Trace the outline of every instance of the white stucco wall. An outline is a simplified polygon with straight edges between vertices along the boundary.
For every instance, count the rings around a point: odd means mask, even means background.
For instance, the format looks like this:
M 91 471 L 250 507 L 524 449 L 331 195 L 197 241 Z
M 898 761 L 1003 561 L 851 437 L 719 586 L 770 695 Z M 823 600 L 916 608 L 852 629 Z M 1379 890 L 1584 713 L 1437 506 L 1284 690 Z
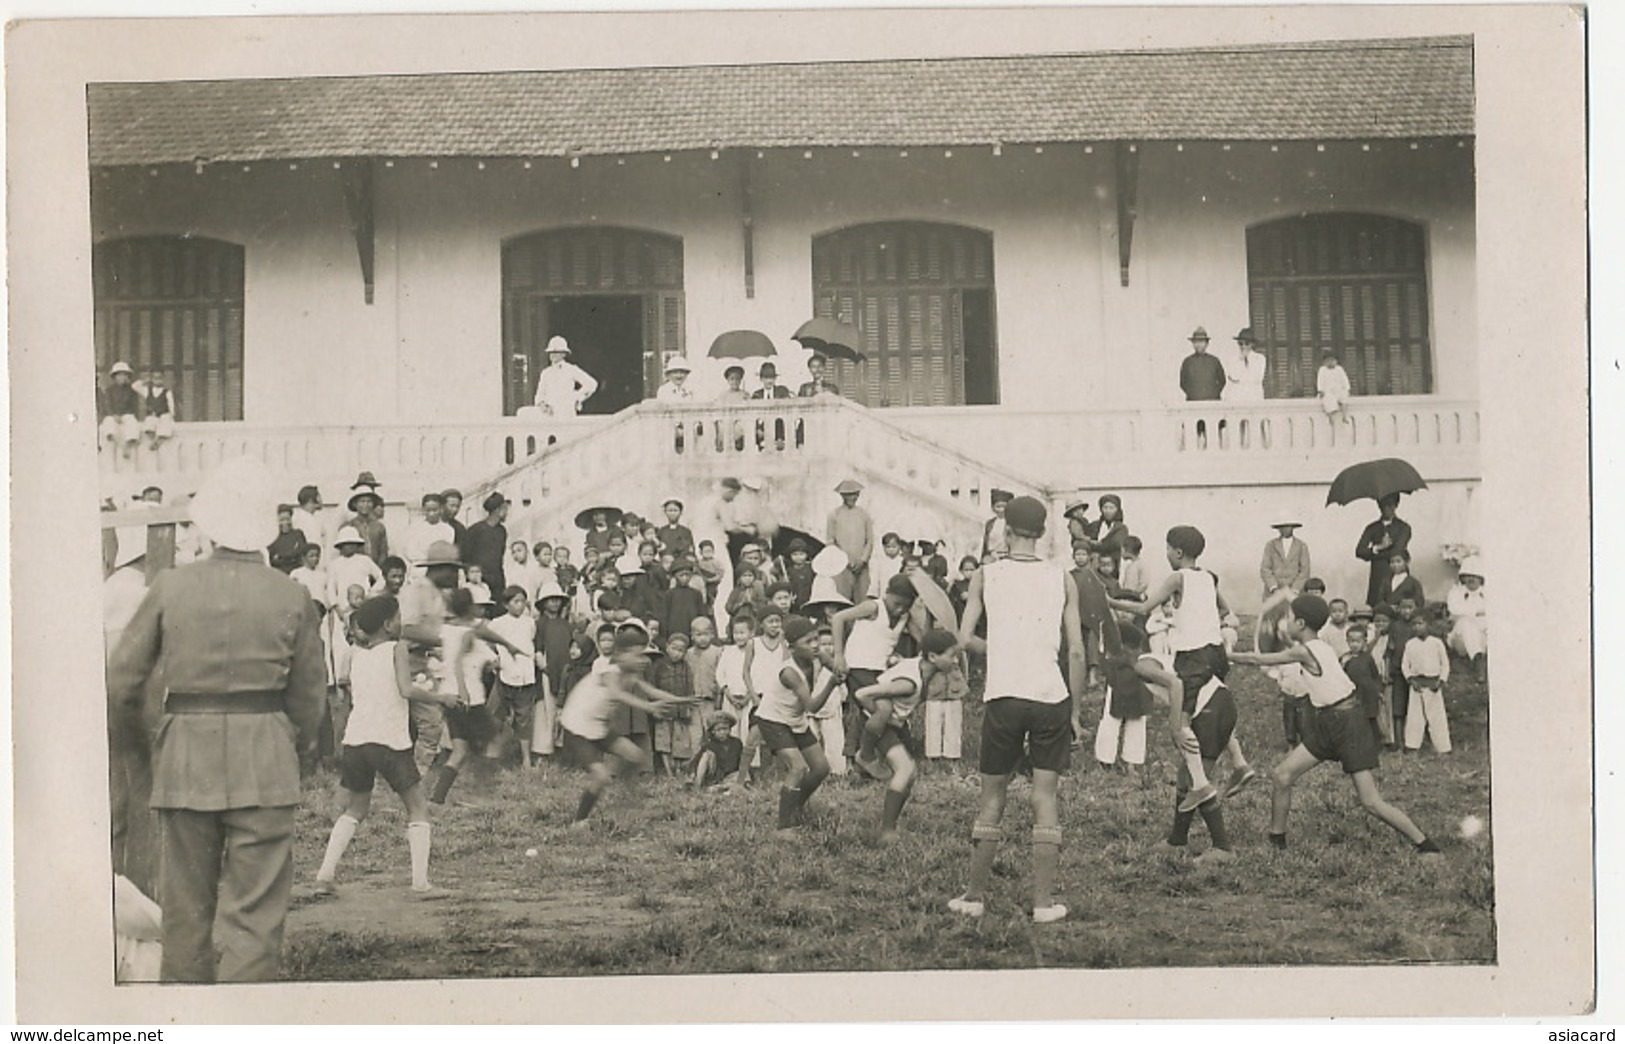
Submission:
M 506 238 L 543 229 L 598 223 L 648 229 L 683 237 L 688 351 L 700 355 L 718 332 L 735 328 L 761 329 L 794 354 L 789 334 L 812 313 L 811 240 L 818 233 L 870 221 L 909 219 L 954 222 L 988 230 L 994 238 L 1001 403 L 1023 409 L 1156 405 L 1177 396 L 1176 373 L 1192 326 L 1204 324 L 1220 348 L 1246 319 L 1245 229 L 1249 224 L 1307 210 L 1369 210 L 1423 222 L 1428 232 L 1436 392 L 1457 398 L 1477 395 L 1472 152 L 1444 144 L 1379 143 L 1369 152 L 1336 142 L 1318 154 L 1311 145 L 1268 146 L 1149 146 L 1142 150 L 1130 287 L 1119 286 L 1112 148 L 1077 145 L 966 150 L 893 150 L 778 152 L 754 161 L 751 180 L 756 294 L 745 298 L 738 156 L 586 158 L 577 169 L 560 160 L 487 160 L 403 160 L 377 169 L 376 299 L 368 306 L 342 196 L 342 174 L 328 162 L 282 163 L 99 173 L 92 184 L 96 236 L 191 233 L 243 243 L 246 255 L 246 421 L 272 424 L 484 419 L 501 414 L 501 244 Z

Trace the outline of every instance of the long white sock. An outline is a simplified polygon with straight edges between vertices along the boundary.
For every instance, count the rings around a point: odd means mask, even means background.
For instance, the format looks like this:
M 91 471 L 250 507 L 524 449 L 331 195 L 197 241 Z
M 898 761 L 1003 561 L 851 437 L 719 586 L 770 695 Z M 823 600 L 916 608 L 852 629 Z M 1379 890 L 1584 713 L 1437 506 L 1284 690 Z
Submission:
M 332 828 L 322 864 L 317 875 L 317 881 L 329 882 L 334 879 L 338 865 L 358 829 L 359 821 L 348 814 L 342 814 L 337 820 Z
M 423 890 L 429 887 L 427 873 L 431 844 L 431 824 L 427 822 L 412 822 L 407 824 L 407 838 L 409 847 L 412 875 L 412 889 Z
M 1192 779 L 1193 790 L 1199 790 L 1209 785 L 1201 757 L 1200 752 L 1190 753 L 1182 751 L 1182 759 Z

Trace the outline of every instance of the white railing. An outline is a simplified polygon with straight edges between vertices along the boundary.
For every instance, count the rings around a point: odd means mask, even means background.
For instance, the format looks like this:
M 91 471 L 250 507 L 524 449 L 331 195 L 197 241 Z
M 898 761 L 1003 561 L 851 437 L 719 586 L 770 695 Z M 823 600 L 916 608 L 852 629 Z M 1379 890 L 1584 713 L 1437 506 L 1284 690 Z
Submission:
M 1185 485 L 1246 485 L 1326 480 L 1338 467 L 1355 460 L 1392 455 L 1405 457 L 1439 478 L 1473 478 L 1479 476 L 1479 408 L 1475 401 L 1406 396 L 1353 400 L 1345 423 L 1334 432 L 1332 421 L 1312 400 L 1271 400 L 1260 403 L 1182 403 L 1151 409 L 1091 411 L 1015 411 L 1001 407 L 889 410 L 883 416 L 929 439 L 1031 470 L 1051 489 Z
M 330 426 L 264 426 L 232 422 L 177 424 L 176 435 L 155 450 L 142 445 L 131 458 L 108 448 L 99 453 L 104 491 L 110 493 L 148 481 L 188 488 L 223 458 L 246 455 L 261 458 L 274 471 L 314 482 L 331 481 L 369 469 L 386 483 L 411 479 L 414 485 L 454 484 L 477 479 L 547 450 L 553 444 L 573 441 L 612 422 L 610 417 L 585 417 L 539 423 L 508 418 L 484 422 L 426 425 Z
M 614 418 L 579 418 L 540 425 L 509 418 L 481 423 L 304 428 L 233 423 L 185 424 L 156 452 L 143 448 L 130 460 L 108 449 L 100 454 L 105 493 L 152 481 L 185 489 L 222 458 L 247 454 L 300 481 L 331 481 L 370 469 L 386 483 L 464 485 L 524 471 L 536 496 L 603 480 L 629 461 L 659 453 L 673 475 L 717 474 L 719 470 L 789 474 L 826 459 L 855 466 L 931 495 L 981 506 L 994 486 L 1025 490 L 1184 485 L 1240 485 L 1321 481 L 1346 462 L 1375 456 L 1402 455 L 1438 479 L 1478 477 L 1479 411 L 1476 402 L 1422 397 L 1355 399 L 1339 431 L 1311 400 L 1273 400 L 1255 404 L 1183 403 L 1151 409 L 1085 411 L 1030 411 L 997 406 L 867 410 L 843 399 L 792 400 L 727 407 L 644 403 Z M 637 432 L 618 428 L 626 416 L 636 418 Z M 564 453 L 588 433 L 604 435 Z

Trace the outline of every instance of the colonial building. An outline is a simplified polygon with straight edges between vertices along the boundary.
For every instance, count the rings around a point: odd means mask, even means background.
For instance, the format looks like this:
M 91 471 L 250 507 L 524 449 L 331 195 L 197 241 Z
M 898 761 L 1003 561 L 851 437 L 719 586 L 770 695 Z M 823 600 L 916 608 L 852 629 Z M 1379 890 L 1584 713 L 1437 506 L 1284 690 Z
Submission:
M 153 480 L 184 490 L 219 455 L 250 451 L 334 496 L 360 467 L 378 471 L 392 500 L 455 482 L 474 492 L 496 483 L 525 502 L 518 528 L 555 537 L 588 498 L 645 507 L 669 487 L 694 498 L 723 473 L 761 474 L 785 520 L 817 530 L 837 478 L 860 471 L 882 523 L 971 545 L 994 485 L 1038 492 L 1058 505 L 1075 492 L 1119 491 L 1153 559 L 1166 525 L 1187 520 L 1207 528 L 1221 574 L 1249 575 L 1276 514 L 1300 514 L 1333 589 L 1358 591 L 1352 545 L 1367 512 L 1321 507 L 1329 478 L 1352 460 L 1401 455 L 1419 466 L 1433 489 L 1407 503 L 1424 581 L 1446 576 L 1438 545 L 1471 541 L 1478 440 L 1472 40 L 1452 37 L 1005 58 L 98 85 L 89 94 L 98 372 L 121 360 L 168 375 L 182 421 L 174 441 L 130 460 L 103 453 L 109 490 Z M 730 409 L 657 407 L 651 400 L 669 356 L 687 354 L 713 387 L 719 366 L 702 360 L 718 333 L 751 328 L 771 336 L 793 383 L 805 354 L 788 336 L 812 315 L 838 316 L 862 330 L 866 362 L 834 367 L 843 399 Z M 1183 403 L 1177 371 L 1200 324 L 1225 362 L 1237 328 L 1252 326 L 1268 359 L 1264 403 Z M 580 419 L 540 424 L 512 416 L 531 400 L 545 343 L 561 333 L 603 385 Z M 1336 351 L 1355 385 L 1351 425 L 1336 432 L 1312 399 L 1322 350 Z

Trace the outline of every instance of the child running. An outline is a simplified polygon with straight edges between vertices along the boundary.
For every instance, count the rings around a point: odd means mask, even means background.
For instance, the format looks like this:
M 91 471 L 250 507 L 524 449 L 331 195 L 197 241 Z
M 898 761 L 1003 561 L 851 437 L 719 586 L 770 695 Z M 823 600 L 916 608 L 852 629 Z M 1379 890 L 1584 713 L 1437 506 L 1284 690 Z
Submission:
M 612 724 L 618 707 L 623 705 L 659 715 L 672 708 L 694 702 L 692 697 L 682 697 L 656 689 L 642 678 L 652 652 L 646 632 L 630 625 L 615 632 L 608 668 L 590 674 L 569 693 L 560 715 L 566 758 L 588 773 L 588 782 L 582 792 L 571 828 L 585 828 L 590 814 L 602 794 L 626 765 L 649 770 L 648 756 L 640 746 L 615 731 Z
M 473 592 L 465 588 L 452 591 L 446 600 L 450 617 L 441 627 L 442 652 L 437 673 L 440 693 L 455 696 L 455 703 L 446 706 L 442 714 L 452 744 L 450 756 L 440 768 L 429 799 L 437 805 L 445 802 L 471 750 L 484 751 L 494 735 L 495 725 L 485 710 L 486 692 L 483 677 L 485 669 L 497 663 L 496 652 L 476 635 L 475 629 L 484 614 L 477 614 Z
M 833 658 L 819 652 L 817 626 L 803 616 L 790 616 L 784 627 L 783 636 L 788 655 L 773 674 L 758 673 L 760 697 L 755 716 L 762 742 L 785 770 L 779 796 L 778 829 L 786 832 L 803 824 L 805 804 L 829 774 L 830 768 L 808 716 L 823 707 L 837 681 Z
M 405 804 L 412 880 L 411 895 L 418 899 L 441 899 L 449 893 L 430 884 L 428 877 L 431 834 L 427 803 L 413 753 L 413 742 L 409 732 L 409 701 L 454 706 L 457 698 L 432 692 L 413 686 L 406 643 L 398 640 L 401 623 L 399 605 L 394 597 L 385 595 L 367 599 L 352 615 L 352 626 L 361 638 L 353 654 L 350 677 L 353 705 L 346 727 L 339 779 L 345 798 L 345 810 L 334 824 L 314 887 L 317 894 L 332 895 L 337 868 L 357 829 L 369 814 L 375 778 L 380 774 Z
M 920 656 L 902 659 L 882 672 L 875 684 L 854 690 L 852 696 L 868 714 L 862 745 L 885 760 L 891 770 L 883 802 L 880 841 L 887 842 L 897 838 L 900 814 L 911 793 L 917 766 L 908 749 L 908 718 L 921 701 L 924 692 L 934 676 L 947 674 L 957 664 L 957 637 L 947 630 L 933 629 L 920 642 Z
M 1326 602 L 1317 596 L 1303 595 L 1292 600 L 1290 616 L 1282 621 L 1282 629 L 1293 644 L 1278 653 L 1236 652 L 1234 661 L 1261 666 L 1294 663 L 1303 666 L 1310 690 L 1310 712 L 1305 716 L 1306 736 L 1272 771 L 1272 810 L 1269 840 L 1276 848 L 1285 848 L 1293 787 L 1299 778 L 1322 761 L 1338 760 L 1351 779 L 1364 809 L 1412 842 L 1418 852 L 1429 854 L 1440 852 L 1438 846 L 1401 810 L 1384 800 L 1372 774 L 1378 763 L 1378 748 L 1352 683 L 1330 646 L 1317 635 L 1330 616 Z

